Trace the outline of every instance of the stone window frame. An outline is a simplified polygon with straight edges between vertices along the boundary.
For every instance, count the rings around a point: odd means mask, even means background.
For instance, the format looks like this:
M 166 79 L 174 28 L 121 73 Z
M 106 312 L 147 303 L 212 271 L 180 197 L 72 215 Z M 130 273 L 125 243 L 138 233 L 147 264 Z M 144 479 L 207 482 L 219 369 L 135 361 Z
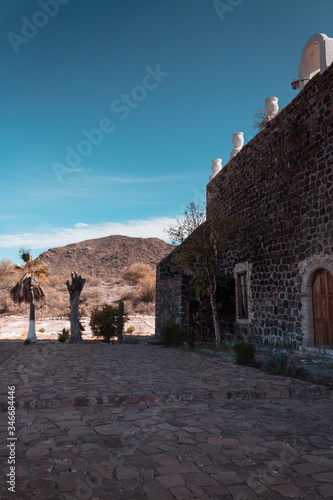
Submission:
M 298 264 L 299 274 L 301 277 L 301 292 L 302 314 L 302 323 L 303 343 L 304 347 L 315 347 L 319 349 L 322 347 L 315 345 L 315 334 L 313 310 L 313 299 L 312 288 L 314 279 L 318 271 L 322 269 L 325 269 L 333 275 L 333 255 L 327 254 L 316 254 L 302 261 Z
M 234 268 L 235 287 L 236 303 L 236 323 L 242 325 L 251 325 L 253 318 L 253 306 L 251 286 L 252 264 L 247 261 L 245 262 L 236 264 Z M 247 298 L 248 318 L 239 318 L 239 303 L 238 276 L 245 273 L 247 274 Z
M 247 276 L 248 272 L 245 272 L 237 274 L 238 301 L 238 315 L 240 319 L 248 319 L 248 297 Z

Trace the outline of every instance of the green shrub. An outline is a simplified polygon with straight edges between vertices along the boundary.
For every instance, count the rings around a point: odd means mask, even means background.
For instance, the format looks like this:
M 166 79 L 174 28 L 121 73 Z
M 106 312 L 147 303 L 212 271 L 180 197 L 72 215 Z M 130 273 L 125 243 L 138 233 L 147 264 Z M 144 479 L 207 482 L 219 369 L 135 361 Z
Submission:
M 31 340 L 30 339 L 26 339 L 23 344 L 26 345 L 30 345 L 31 344 Z
M 236 355 L 236 363 L 240 365 L 253 366 L 257 365 L 256 364 L 255 355 L 255 347 L 242 341 L 238 343 L 233 346 L 233 349 Z
M 110 339 L 117 336 L 117 326 L 118 306 L 114 306 L 105 304 L 100 308 L 97 307 L 92 310 L 91 314 L 90 325 L 93 335 L 97 337 L 103 337 L 104 341 L 109 343 Z M 125 324 L 127 317 L 123 314 L 123 321 Z
M 135 327 L 133 326 L 129 326 L 127 329 L 127 333 L 131 334 L 135 331 Z
M 45 331 L 45 329 L 44 328 L 40 328 L 38 331 L 41 333 L 44 333 Z
M 63 328 L 62 332 L 58 334 L 58 341 L 61 342 L 67 342 L 65 341 L 69 340 L 69 329 Z
M 289 361 L 289 356 L 284 353 L 280 352 L 276 355 L 272 355 L 268 358 L 262 361 L 261 366 L 262 369 L 272 374 L 277 375 L 288 376 L 296 378 L 306 379 L 308 375 L 307 371 L 302 367 L 298 367 L 291 361 Z
M 165 323 L 161 329 L 161 332 L 160 339 L 164 347 L 169 347 L 169 346 L 177 344 L 179 341 L 184 340 L 184 335 L 182 331 L 180 326 L 173 320 L 169 320 L 169 321 Z
M 188 336 L 187 340 L 187 344 L 190 349 L 194 349 L 195 345 L 195 340 L 193 336 Z
M 272 355 L 268 358 L 262 361 L 261 365 L 262 369 L 270 373 L 275 374 L 282 374 L 280 375 L 286 374 L 289 358 L 286 354 L 280 352 L 276 355 Z

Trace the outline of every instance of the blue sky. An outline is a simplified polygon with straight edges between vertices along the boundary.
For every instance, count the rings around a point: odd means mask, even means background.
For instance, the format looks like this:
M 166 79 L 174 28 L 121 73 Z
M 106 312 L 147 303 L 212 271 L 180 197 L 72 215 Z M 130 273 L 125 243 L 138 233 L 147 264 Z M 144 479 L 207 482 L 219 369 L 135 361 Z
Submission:
M 243 131 L 246 143 L 254 136 L 253 115 L 268 96 L 278 96 L 281 110 L 297 95 L 289 83 L 296 77 L 302 49 L 309 38 L 318 31 L 332 36 L 333 3 L 329 0 L 279 0 L 228 0 L 218 2 L 208 0 L 0 0 L 1 99 L 0 146 L 1 191 L 0 204 L 0 258 L 16 260 L 19 247 L 30 248 L 35 256 L 45 249 L 89 238 L 118 234 L 166 237 L 162 229 L 183 212 L 185 203 L 203 201 L 213 158 L 221 157 L 225 166 L 232 148 L 232 132 Z

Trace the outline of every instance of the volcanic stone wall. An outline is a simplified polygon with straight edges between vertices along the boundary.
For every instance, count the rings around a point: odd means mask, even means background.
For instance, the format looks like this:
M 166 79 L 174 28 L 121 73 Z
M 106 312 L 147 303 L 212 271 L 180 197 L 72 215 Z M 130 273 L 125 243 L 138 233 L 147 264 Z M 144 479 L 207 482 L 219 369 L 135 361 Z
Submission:
M 172 271 L 172 266 L 174 259 L 175 250 L 161 261 L 157 266 L 156 273 L 156 334 L 159 335 L 162 327 L 168 321 L 173 320 L 180 324 L 183 330 L 187 332 L 189 325 L 188 308 L 190 291 L 187 277 L 180 274 L 174 274 Z
M 312 256 L 322 254 L 333 255 L 333 112 L 332 104 L 333 84 L 333 64 L 325 73 L 316 75 L 290 104 L 286 107 L 231 160 L 207 186 L 207 218 L 222 212 L 239 217 L 242 245 L 229 263 L 230 268 L 238 263 L 247 262 L 252 263 L 251 282 L 250 325 L 238 325 L 238 330 L 246 338 L 257 343 L 286 343 L 297 347 L 303 343 L 302 316 L 303 305 L 299 272 L 299 263 Z
M 210 305 L 208 298 L 198 297 L 191 287 L 189 277 L 173 271 L 175 253 L 183 250 L 181 245 L 161 261 L 157 266 L 156 293 L 156 335 L 159 336 L 162 327 L 167 321 L 174 320 L 179 324 L 186 335 L 193 338 L 197 341 L 212 341 L 214 338 L 214 328 Z M 221 321 L 229 325 L 229 317 L 224 317 L 221 313 Z M 221 305 L 218 301 L 217 307 L 221 309 Z
M 251 268 L 250 287 L 249 320 L 244 322 L 237 320 L 234 332 L 246 340 L 256 343 L 288 344 L 297 347 L 304 344 L 302 281 L 299 271 L 305 261 L 313 256 L 333 254 L 333 109 L 332 104 L 333 82 L 333 64 L 325 73 L 316 75 L 294 99 L 225 166 L 222 170 L 207 186 L 207 219 L 218 212 L 238 217 L 241 235 L 239 248 L 222 263 L 224 270 L 229 276 L 234 276 L 235 264 L 248 263 Z M 186 277 L 172 274 L 173 253 L 158 264 L 157 271 L 156 330 L 157 334 L 165 321 L 174 318 L 185 329 L 190 327 L 190 302 L 193 298 Z M 202 318 L 202 335 L 213 337 L 213 329 L 206 314 Z

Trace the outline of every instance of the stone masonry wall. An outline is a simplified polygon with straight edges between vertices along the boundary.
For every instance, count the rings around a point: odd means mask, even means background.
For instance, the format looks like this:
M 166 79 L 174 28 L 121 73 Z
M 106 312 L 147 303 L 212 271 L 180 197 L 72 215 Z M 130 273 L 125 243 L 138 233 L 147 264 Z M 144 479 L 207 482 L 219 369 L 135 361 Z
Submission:
M 333 257 L 333 109 L 332 103 L 333 86 L 333 64 L 325 73 L 316 75 L 289 105 L 285 108 L 235 156 L 207 186 L 207 219 L 217 212 L 239 217 L 243 244 L 228 263 L 230 274 L 237 263 L 251 263 L 251 284 L 250 323 L 245 325 L 237 324 L 238 331 L 248 340 L 259 343 L 290 343 L 296 347 L 302 344 L 313 345 L 313 333 L 304 338 L 305 333 L 302 324 L 304 309 L 304 298 L 302 294 L 302 278 L 299 273 L 300 264 L 313 256 L 324 255 Z
M 207 297 L 200 297 L 190 288 L 188 276 L 178 274 L 174 274 L 172 270 L 175 252 L 180 251 L 182 247 L 180 246 L 166 257 L 157 265 L 156 284 L 156 336 L 159 337 L 162 326 L 169 320 L 173 320 L 177 322 L 185 333 L 200 342 L 210 342 L 214 341 L 214 327 L 209 300 Z M 230 341 L 231 332 L 233 332 L 234 312 L 234 296 L 231 300 L 220 291 L 217 298 L 217 306 L 221 322 L 222 330 Z M 226 312 L 225 307 L 226 302 L 228 304 Z
M 164 258 L 157 266 L 156 287 L 156 336 L 159 337 L 162 326 L 168 321 L 172 320 L 176 321 L 187 335 L 192 335 L 196 341 L 212 341 L 214 338 L 214 329 L 209 300 L 198 298 L 189 285 L 189 278 L 184 275 L 172 273 L 172 268 L 174 261 L 174 253 L 182 249 L 180 247 Z
M 187 280 L 186 276 L 179 274 L 173 274 L 171 270 L 172 269 L 173 257 L 174 251 L 157 265 L 156 274 L 156 333 L 158 336 L 162 327 L 168 320 L 175 320 L 186 332 L 188 328 L 188 317 L 186 307 L 189 301 L 189 293 Z
M 303 282 L 307 272 L 307 264 L 313 262 L 330 262 L 333 268 L 333 111 L 332 103 L 333 87 L 333 64 L 325 73 L 316 75 L 294 99 L 225 166 L 222 170 L 207 186 L 207 219 L 217 212 L 239 217 L 242 245 L 221 263 L 228 277 L 234 276 L 235 267 L 244 265 L 251 269 L 249 297 L 249 321 L 236 321 L 234 330 L 230 329 L 235 339 L 240 337 L 257 344 L 290 344 L 295 347 L 314 345 L 314 333 L 311 318 L 311 287 Z M 191 305 L 196 298 L 190 290 L 188 277 L 171 273 L 173 257 L 173 252 L 157 265 L 156 332 L 158 336 L 161 327 L 168 319 L 175 319 L 187 332 L 191 322 Z M 194 314 L 195 328 L 200 330 L 198 335 L 203 340 L 213 339 L 213 328 L 208 314 L 207 303 L 200 302 L 199 313 Z

